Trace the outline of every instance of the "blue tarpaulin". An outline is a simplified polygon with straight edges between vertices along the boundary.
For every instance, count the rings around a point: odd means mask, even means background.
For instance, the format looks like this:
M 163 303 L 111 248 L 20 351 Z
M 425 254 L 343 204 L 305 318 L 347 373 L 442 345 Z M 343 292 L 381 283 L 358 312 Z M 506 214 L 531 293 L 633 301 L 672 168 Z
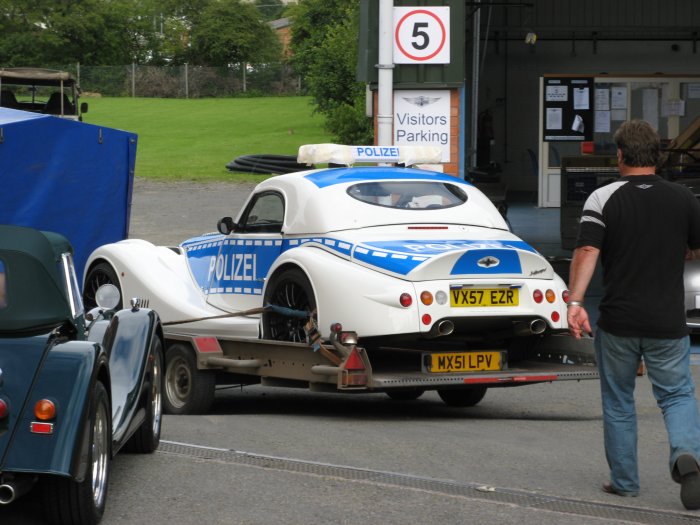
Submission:
M 128 234 L 137 141 L 137 136 L 133 133 L 50 116 L 9 109 L 0 107 L 0 224 L 14 224 L 62 233 L 74 246 L 76 271 L 81 282 L 87 257 L 98 246 L 127 238 Z

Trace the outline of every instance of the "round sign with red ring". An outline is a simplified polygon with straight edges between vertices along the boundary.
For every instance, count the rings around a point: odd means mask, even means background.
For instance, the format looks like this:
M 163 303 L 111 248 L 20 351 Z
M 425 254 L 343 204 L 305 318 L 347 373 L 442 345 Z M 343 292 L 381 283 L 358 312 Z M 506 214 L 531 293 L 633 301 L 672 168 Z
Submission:
M 447 31 L 445 25 L 439 16 L 432 11 L 425 9 L 416 9 L 405 14 L 396 24 L 395 35 L 395 41 L 400 53 L 411 60 L 423 62 L 435 58 L 443 49 L 447 40 Z M 436 32 L 436 27 L 439 34 L 437 40 L 437 45 L 431 45 L 431 34 Z M 417 51 L 406 49 L 409 45 Z M 424 50 L 425 54 L 419 54 L 415 52 Z

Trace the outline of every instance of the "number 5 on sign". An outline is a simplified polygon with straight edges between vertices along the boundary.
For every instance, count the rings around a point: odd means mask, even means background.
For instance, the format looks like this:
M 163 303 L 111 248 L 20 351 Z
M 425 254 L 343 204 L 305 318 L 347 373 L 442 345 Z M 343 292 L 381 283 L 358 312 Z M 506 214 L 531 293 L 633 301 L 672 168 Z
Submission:
M 394 38 L 393 61 L 398 64 L 446 64 L 450 62 L 449 28 L 449 6 L 431 7 L 417 7 L 394 7 L 393 13 L 394 21 Z

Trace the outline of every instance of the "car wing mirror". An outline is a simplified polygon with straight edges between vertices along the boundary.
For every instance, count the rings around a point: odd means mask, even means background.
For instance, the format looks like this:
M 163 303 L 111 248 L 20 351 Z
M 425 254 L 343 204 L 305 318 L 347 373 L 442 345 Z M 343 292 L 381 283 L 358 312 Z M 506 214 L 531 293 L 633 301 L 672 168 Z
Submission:
M 228 235 L 233 232 L 236 228 L 236 224 L 231 217 L 224 217 L 217 222 L 217 230 L 224 235 Z

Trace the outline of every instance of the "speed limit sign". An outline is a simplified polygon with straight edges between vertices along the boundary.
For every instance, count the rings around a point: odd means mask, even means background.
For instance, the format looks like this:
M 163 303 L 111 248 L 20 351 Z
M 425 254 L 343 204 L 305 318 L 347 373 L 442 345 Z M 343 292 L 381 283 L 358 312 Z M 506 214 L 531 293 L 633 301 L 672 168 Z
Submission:
M 449 30 L 449 6 L 431 7 L 417 7 L 394 7 L 393 15 L 394 21 L 394 39 L 393 62 L 399 64 L 446 64 L 450 62 Z

